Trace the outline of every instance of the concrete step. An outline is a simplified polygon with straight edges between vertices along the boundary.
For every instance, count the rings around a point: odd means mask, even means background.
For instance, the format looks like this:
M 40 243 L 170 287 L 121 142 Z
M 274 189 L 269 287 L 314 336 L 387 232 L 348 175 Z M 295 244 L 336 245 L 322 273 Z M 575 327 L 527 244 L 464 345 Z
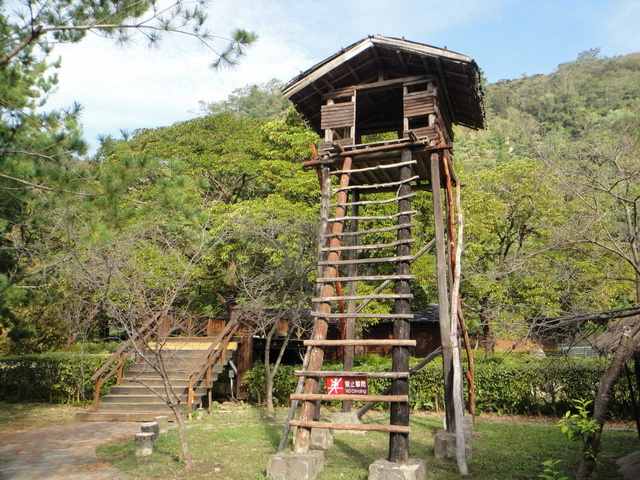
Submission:
M 136 395 L 140 396 L 151 395 L 155 395 L 146 387 L 142 385 L 119 385 L 119 386 L 111 386 L 109 395 Z M 186 395 L 188 390 L 188 386 L 180 387 L 174 385 L 173 388 L 174 392 L 178 395 Z M 196 395 L 205 395 L 207 390 L 205 386 L 199 386 L 194 389 Z M 164 387 L 159 384 L 157 390 L 161 391 Z M 102 397 L 106 398 L 107 396 Z
M 212 339 L 205 337 L 197 337 L 187 340 L 183 340 L 171 338 L 166 340 L 161 347 L 162 351 L 177 350 L 200 350 L 201 352 L 209 349 L 212 344 Z M 235 351 L 238 347 L 238 342 L 232 341 L 227 346 L 227 350 Z M 155 349 L 155 343 L 151 342 L 149 345 L 150 349 Z
M 165 405 L 166 403 L 164 399 L 152 394 L 148 395 L 141 395 L 133 394 L 129 395 L 125 394 L 111 394 L 104 396 L 101 400 L 101 404 L 124 404 L 128 403 L 153 404 L 160 404 Z M 187 394 L 179 395 L 178 396 L 182 404 L 187 402 Z M 199 394 L 196 390 L 196 396 L 200 397 L 203 394 Z
M 121 385 L 124 386 L 144 386 L 143 384 L 153 387 L 162 387 L 164 384 L 164 380 L 158 376 L 154 376 L 147 374 L 140 375 L 130 378 L 123 378 Z M 175 387 L 189 387 L 189 378 L 183 376 L 178 378 L 169 378 L 169 382 Z M 211 374 L 212 382 L 218 379 L 218 374 Z M 205 380 L 203 379 L 200 383 L 201 383 Z
M 154 387 L 162 387 L 164 384 L 164 380 L 158 376 L 152 376 L 148 374 L 144 374 L 129 378 L 123 378 L 121 385 L 124 386 L 144 386 L 144 384 Z M 170 378 L 169 380 L 171 384 L 175 387 L 182 387 L 186 388 L 189 384 L 189 379 L 184 377 L 179 378 Z
M 123 378 L 131 378 L 142 373 L 146 374 L 151 373 L 155 375 L 160 375 L 156 369 L 152 366 L 147 364 L 145 365 L 134 364 L 124 373 Z M 171 367 L 165 366 L 165 371 L 170 377 L 174 375 L 179 377 L 184 376 L 188 377 L 193 373 L 194 365 L 192 364 L 182 366 L 173 364 Z M 214 365 L 210 368 L 212 373 L 221 373 L 224 368 L 222 365 Z
M 159 416 L 158 412 L 116 412 L 92 410 L 88 410 L 88 411 L 76 413 L 75 421 L 92 422 L 148 422 L 153 421 L 155 417 Z M 175 422 L 172 412 L 167 415 L 170 422 Z M 165 415 L 162 412 L 160 415 Z
M 97 411 L 118 412 L 116 413 L 125 412 L 136 412 L 151 413 L 155 412 L 156 416 L 163 414 L 171 413 L 171 409 L 165 404 L 144 403 L 134 404 L 108 404 L 100 403 Z M 201 405 L 199 401 L 194 403 L 193 408 L 197 408 Z M 186 409 L 186 401 L 180 405 L 180 409 Z

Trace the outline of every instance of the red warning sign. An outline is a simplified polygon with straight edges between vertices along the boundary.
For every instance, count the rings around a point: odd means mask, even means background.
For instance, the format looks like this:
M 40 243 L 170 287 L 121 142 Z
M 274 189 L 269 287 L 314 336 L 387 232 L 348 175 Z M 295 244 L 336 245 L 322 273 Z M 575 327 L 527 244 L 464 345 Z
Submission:
M 326 386 L 327 394 L 334 395 L 346 394 L 357 395 L 368 395 L 368 383 L 366 378 L 354 377 L 326 377 Z

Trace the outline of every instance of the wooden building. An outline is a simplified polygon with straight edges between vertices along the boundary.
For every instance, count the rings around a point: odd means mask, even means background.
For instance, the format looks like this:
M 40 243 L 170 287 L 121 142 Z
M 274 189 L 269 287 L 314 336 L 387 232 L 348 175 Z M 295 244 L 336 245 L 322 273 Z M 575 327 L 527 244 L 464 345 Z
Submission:
M 308 125 L 322 137 L 316 157 L 304 165 L 317 170 L 322 190 L 321 223 L 318 268 L 318 296 L 314 300 L 315 327 L 300 376 L 302 386 L 292 397 L 293 403 L 302 402 L 298 420 L 290 419 L 286 425 L 299 426 L 294 441 L 294 453 L 307 452 L 311 428 L 354 429 L 376 429 L 390 433 L 389 461 L 401 462 L 407 459 L 409 427 L 408 386 L 408 350 L 417 346 L 411 335 L 411 263 L 424 251 L 411 251 L 414 243 L 411 201 L 419 189 L 433 192 L 435 236 L 429 246 L 434 247 L 437 269 L 439 330 L 443 351 L 448 431 L 461 431 L 461 412 L 453 409 L 456 397 L 462 394 L 458 340 L 460 323 L 458 303 L 459 265 L 457 242 L 459 211 L 459 187 L 452 163 L 453 124 L 481 130 L 485 125 L 479 69 L 472 58 L 451 51 L 396 38 L 370 36 L 338 52 L 287 83 L 282 93 L 291 100 Z M 321 370 L 326 348 L 344 347 L 344 372 L 329 372 L 335 377 L 352 375 L 354 348 L 392 349 L 393 372 L 373 372 L 368 376 L 392 379 L 391 394 L 382 399 L 343 395 L 329 396 L 318 393 L 321 382 L 329 375 Z M 390 401 L 391 425 L 373 426 L 328 424 L 315 420 L 316 403 L 326 400 L 343 401 L 347 411 L 352 401 Z M 370 319 L 392 326 L 393 336 L 380 330 L 375 338 L 355 339 L 355 322 Z M 327 337 L 329 323 L 337 319 L 344 322 L 345 338 L 333 341 Z M 374 313 L 367 313 L 372 302 L 378 302 Z
M 415 312 L 412 319 L 409 319 L 410 331 L 410 339 L 415 341 L 417 345 L 409 347 L 409 355 L 418 358 L 424 358 L 436 350 L 441 344 L 438 314 L 438 305 L 430 305 L 427 309 L 420 312 Z M 393 321 L 383 321 L 370 325 L 362 329 L 362 338 L 366 340 L 385 339 L 394 339 L 393 334 L 394 326 Z M 388 356 L 392 355 L 392 346 L 378 345 L 364 345 L 362 354 L 373 354 L 383 356 Z

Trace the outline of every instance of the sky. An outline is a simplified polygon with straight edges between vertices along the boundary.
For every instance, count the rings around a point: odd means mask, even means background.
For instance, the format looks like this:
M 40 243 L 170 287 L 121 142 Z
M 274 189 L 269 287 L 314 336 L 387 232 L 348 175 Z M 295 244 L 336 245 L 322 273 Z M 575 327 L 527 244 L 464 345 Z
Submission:
M 141 41 L 121 48 L 111 41 L 90 35 L 79 44 L 57 46 L 53 52 L 62 58 L 57 92 L 47 102 L 47 108 L 66 107 L 77 101 L 83 106 L 82 120 L 86 139 L 95 151 L 100 134 L 121 138 L 121 132 L 133 132 L 139 128 L 155 128 L 194 118 L 200 113 L 200 102 L 224 101 L 236 88 L 263 83 L 275 78 L 285 82 L 338 51 L 370 35 L 395 37 L 451 50 L 474 58 L 490 83 L 535 74 L 550 74 L 561 64 L 575 60 L 581 52 L 599 48 L 602 56 L 611 57 L 640 51 L 640 0 L 401 0 L 214 0 L 209 3 L 207 25 L 214 34 L 225 37 L 236 27 L 255 31 L 260 37 L 237 68 L 214 71 L 209 68 L 212 55 L 192 38 L 177 35 L 166 37 L 159 49 L 150 49 Z

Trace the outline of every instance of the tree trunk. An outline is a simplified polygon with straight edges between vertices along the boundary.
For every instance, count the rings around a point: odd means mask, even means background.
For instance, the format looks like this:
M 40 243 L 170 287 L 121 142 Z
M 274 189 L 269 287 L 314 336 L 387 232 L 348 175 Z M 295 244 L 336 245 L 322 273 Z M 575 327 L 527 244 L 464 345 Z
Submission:
M 179 441 L 181 446 L 182 454 L 182 458 L 184 465 L 185 469 L 191 469 L 193 465 L 192 459 L 188 443 L 186 423 L 183 416 L 176 406 L 172 404 L 170 407 L 173 412 L 175 418 L 178 425 L 178 433 Z
M 594 410 L 593 417 L 596 421 L 599 427 L 595 433 L 585 439 L 583 451 L 576 475 L 576 480 L 588 480 L 596 467 L 596 457 L 601 449 L 601 439 L 602 431 L 606 418 L 608 408 L 611 398 L 613 387 L 620 376 L 625 364 L 631 359 L 633 352 L 633 340 L 635 336 L 640 330 L 640 321 L 625 330 L 611 362 L 601 380 L 594 404 Z
M 274 414 L 275 410 L 274 408 L 273 395 L 273 382 L 274 374 L 271 369 L 265 365 L 266 369 L 266 406 L 268 414 Z
M 485 358 L 489 358 L 495 354 L 495 338 L 489 322 L 490 322 L 489 316 L 482 315 L 483 317 L 483 321 L 482 328 L 484 339 L 485 345 L 484 343 Z

